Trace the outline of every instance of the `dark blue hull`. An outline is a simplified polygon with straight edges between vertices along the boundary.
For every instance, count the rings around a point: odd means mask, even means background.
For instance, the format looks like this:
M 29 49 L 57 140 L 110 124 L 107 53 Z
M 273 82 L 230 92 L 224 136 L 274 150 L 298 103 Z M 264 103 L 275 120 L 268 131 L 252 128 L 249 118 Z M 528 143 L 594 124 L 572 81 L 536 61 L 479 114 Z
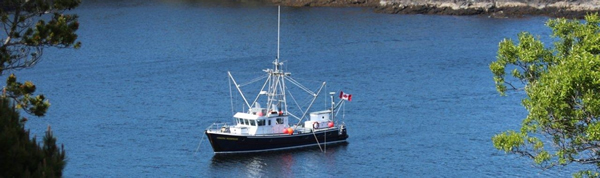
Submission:
M 285 134 L 277 135 L 253 136 L 242 136 L 225 133 L 210 133 L 206 130 L 205 133 L 209 140 L 215 153 L 237 153 L 256 152 L 289 149 L 311 146 L 323 145 L 325 143 L 329 144 L 345 142 L 348 137 L 348 135 L 345 128 L 340 129 L 333 129 L 321 130 L 314 133 L 306 133 L 290 135 L 283 135 Z

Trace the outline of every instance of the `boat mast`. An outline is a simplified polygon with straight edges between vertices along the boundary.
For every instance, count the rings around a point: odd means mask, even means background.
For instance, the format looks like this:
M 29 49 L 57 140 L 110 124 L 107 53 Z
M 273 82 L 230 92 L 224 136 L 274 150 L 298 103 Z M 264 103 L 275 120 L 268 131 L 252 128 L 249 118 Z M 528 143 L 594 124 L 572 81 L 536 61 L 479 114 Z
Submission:
M 278 6 L 278 22 L 277 26 L 278 24 L 277 33 L 277 50 L 276 63 L 280 62 L 278 61 L 280 56 L 280 6 Z
M 274 69 L 269 69 L 265 70 L 271 77 L 269 90 L 267 93 L 268 100 L 267 101 L 267 109 L 271 111 L 276 111 L 283 112 L 287 113 L 287 106 L 285 92 L 285 82 L 284 77 L 290 73 L 284 73 L 281 66 L 284 64 L 279 60 L 280 56 L 280 5 L 278 8 L 277 41 L 277 55 L 275 61 L 273 62 L 274 66 Z
M 285 89 L 286 89 L 284 77 L 287 75 L 291 74 L 289 73 L 284 73 L 282 69 L 277 69 L 280 70 L 281 80 L 281 84 L 282 88 L 281 89 L 282 94 L 281 98 L 282 97 L 280 101 L 283 102 L 283 109 L 286 114 L 287 114 L 287 108 L 286 93 Z M 280 14 L 281 8 L 282 7 L 278 6 L 278 31 L 277 40 L 278 38 L 277 47 L 277 63 L 278 63 L 281 65 L 283 65 L 283 62 L 280 63 L 279 62 L 280 54 Z M 280 109 L 280 106 L 277 106 L 279 111 L 282 111 L 282 109 Z M 278 68 L 281 67 L 280 65 Z M 280 104 L 279 102 L 278 105 Z

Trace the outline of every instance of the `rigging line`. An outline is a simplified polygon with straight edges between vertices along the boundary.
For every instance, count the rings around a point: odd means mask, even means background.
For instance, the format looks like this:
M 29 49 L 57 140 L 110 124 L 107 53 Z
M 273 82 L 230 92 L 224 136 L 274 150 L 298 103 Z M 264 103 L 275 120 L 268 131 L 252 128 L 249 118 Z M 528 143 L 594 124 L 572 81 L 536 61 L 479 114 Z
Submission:
M 342 105 L 341 104 L 346 100 L 340 99 L 338 103 L 334 105 L 334 110 L 340 109 L 338 108 Z
M 337 116 L 340 110 L 339 109 L 338 110 L 339 106 L 344 105 L 343 102 L 340 102 L 340 104 L 338 104 L 338 106 L 333 109 L 336 110 L 337 108 L 337 111 L 335 111 L 335 115 L 333 116 Z
M 302 114 L 303 112 L 304 114 L 304 112 L 298 103 L 295 98 L 292 94 L 292 93 L 288 91 L 287 93 L 289 94 L 296 105 Z M 286 87 L 287 89 L 287 86 Z
M 314 92 L 303 85 L 294 79 L 290 77 L 285 78 L 289 80 L 287 81 L 291 81 L 292 83 L 306 92 L 314 96 L 315 94 Z
M 264 90 L 265 86 L 266 88 L 267 82 L 268 84 L 271 78 L 271 75 L 267 75 L 268 77 L 266 81 L 265 79 L 265 82 L 262 87 L 260 91 L 259 92 Z M 259 93 L 254 100 L 252 105 L 254 105 L 258 100 L 261 94 Z
M 306 115 L 314 103 L 314 102 L 317 98 L 318 94 L 322 91 L 323 88 L 326 84 L 326 82 L 323 82 L 323 83 L 317 92 L 316 96 L 315 94 L 310 104 L 307 108 L 306 110 L 301 117 L 302 120 Z
M 276 100 L 278 95 L 280 95 L 277 93 L 280 83 L 280 77 L 282 76 L 275 76 L 274 74 L 274 82 L 270 89 L 272 88 L 273 89 L 273 93 L 271 94 L 269 94 L 267 101 L 267 108 L 270 108 L 274 101 L 275 100 Z
M 235 114 L 234 111 L 233 97 L 232 92 L 231 81 L 232 80 L 228 79 L 229 85 L 229 91 L 230 97 L 231 109 L 232 115 Z
M 243 87 L 256 82 L 261 80 L 269 76 L 267 75 L 262 75 L 264 76 L 257 77 L 245 83 L 239 85 L 239 87 Z
M 300 82 L 303 83 L 308 83 L 306 82 L 315 83 L 320 83 L 323 81 L 320 79 L 308 79 L 301 77 L 298 76 L 300 75 L 295 75 L 295 79 L 294 77 L 295 80 Z
M 342 107 L 342 120 L 346 119 L 345 118 L 345 104 L 343 104 Z
M 302 120 L 297 116 L 296 116 L 293 114 L 288 112 L 287 114 L 299 120 Z M 296 129 L 295 127 L 294 129 Z M 296 127 L 297 127 L 297 126 L 296 125 Z
M 303 104 L 302 106 L 310 104 L 310 103 L 314 97 L 315 96 L 306 95 L 306 97 L 301 100 Z
M 284 79 L 286 79 L 291 82 L 291 83 L 295 85 L 306 92 L 314 96 L 315 95 L 317 95 L 309 89 L 304 86 L 295 80 L 291 77 L 287 77 Z
M 277 77 L 278 79 L 275 87 L 278 88 L 278 89 L 280 93 L 275 93 L 275 95 L 273 97 L 273 101 L 271 101 L 271 107 L 274 103 L 272 102 L 278 103 L 282 101 L 283 99 L 283 95 L 285 94 L 284 85 L 284 79 L 283 81 L 284 76 L 279 76 Z M 274 108 L 272 109 L 276 109 L 278 108 Z
M 286 99 L 285 93 L 287 92 L 285 86 L 286 86 L 285 84 L 285 80 L 282 79 L 280 83 L 280 86 L 279 86 L 281 93 L 279 96 L 277 103 L 277 105 L 280 105 L 282 101 L 283 103 L 287 102 Z M 282 76 L 280 77 L 284 78 L 286 77 Z M 278 107 L 277 109 L 279 109 Z
M 286 114 L 287 112 L 287 96 L 284 94 L 288 92 L 286 88 L 287 84 L 286 86 L 285 80 L 282 80 L 282 96 L 281 101 L 278 102 L 278 109 L 282 107 L 279 106 L 282 104 L 281 102 L 283 102 L 284 108 L 286 108 Z M 284 76 L 281 77 L 285 77 L 285 73 Z

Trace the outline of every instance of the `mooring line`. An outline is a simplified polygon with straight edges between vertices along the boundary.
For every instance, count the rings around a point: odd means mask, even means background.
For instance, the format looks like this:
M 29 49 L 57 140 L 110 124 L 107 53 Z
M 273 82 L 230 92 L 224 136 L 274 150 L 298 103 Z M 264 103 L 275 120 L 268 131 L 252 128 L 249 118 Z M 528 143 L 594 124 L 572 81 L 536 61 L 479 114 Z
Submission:
M 204 136 L 200 139 L 202 140 L 200 141 L 196 150 L 194 153 L 194 155 L 195 157 L 197 153 L 206 135 L 207 134 L 201 134 Z
M 313 130 L 313 135 L 322 153 L 323 151 L 322 147 L 321 147 L 317 137 L 316 136 L 315 132 L 317 131 L 314 129 Z
M 327 148 L 326 143 L 327 145 L 327 140 L 326 135 L 327 137 L 327 130 L 324 134 L 324 151 L 322 152 L 326 153 Z

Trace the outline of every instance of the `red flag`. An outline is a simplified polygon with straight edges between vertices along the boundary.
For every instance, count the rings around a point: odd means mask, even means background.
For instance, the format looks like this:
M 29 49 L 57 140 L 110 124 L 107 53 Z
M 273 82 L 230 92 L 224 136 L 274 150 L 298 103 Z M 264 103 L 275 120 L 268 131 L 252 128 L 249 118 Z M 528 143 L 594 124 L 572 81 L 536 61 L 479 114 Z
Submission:
M 352 96 L 351 94 L 343 93 L 343 91 L 341 91 L 340 93 L 340 97 L 339 95 L 340 99 L 341 99 L 349 101 L 351 101 Z

